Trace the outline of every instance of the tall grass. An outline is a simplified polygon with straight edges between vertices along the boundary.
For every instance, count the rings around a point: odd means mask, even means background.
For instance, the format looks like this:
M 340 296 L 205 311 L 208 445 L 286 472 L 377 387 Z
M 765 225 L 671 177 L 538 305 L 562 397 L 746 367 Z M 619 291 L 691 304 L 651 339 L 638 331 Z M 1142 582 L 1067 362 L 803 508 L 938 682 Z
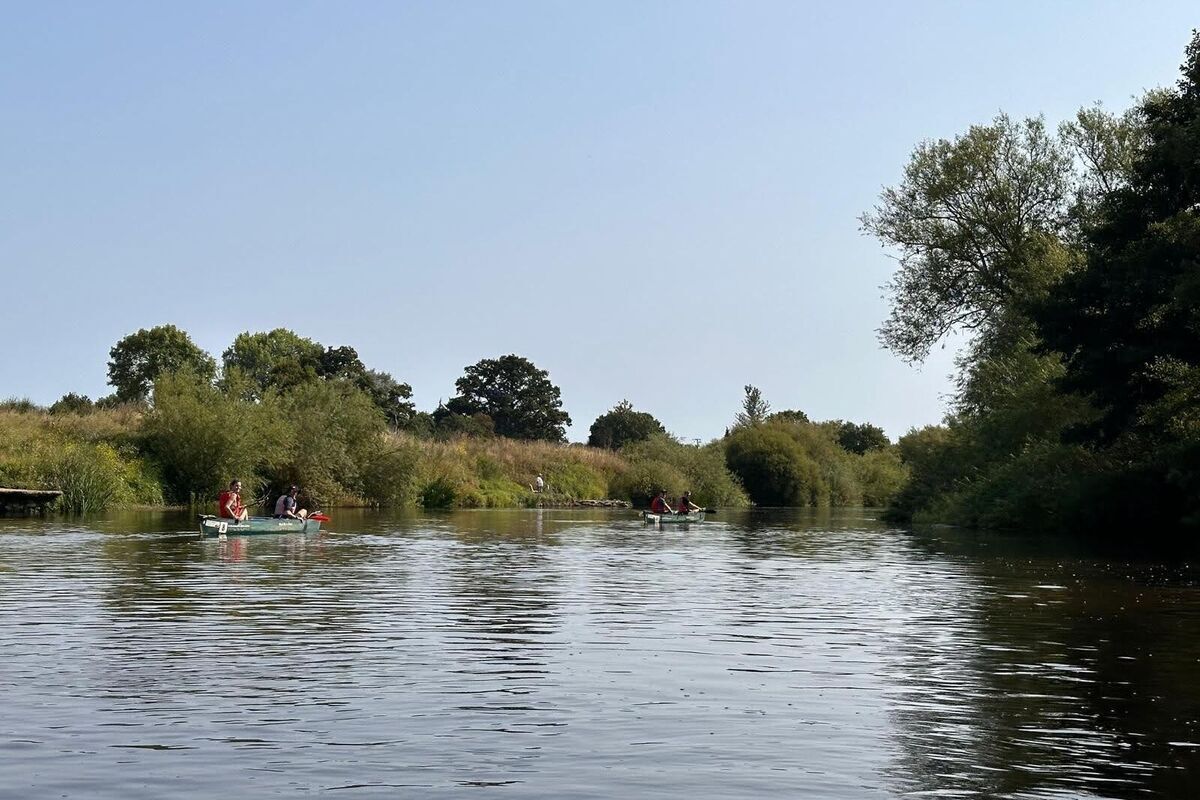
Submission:
M 745 506 L 752 498 L 763 504 L 832 505 L 887 502 L 902 482 L 906 468 L 890 450 L 858 456 L 839 448 L 826 429 L 804 423 L 767 425 L 701 446 L 686 445 L 662 435 L 624 447 L 619 453 L 578 445 L 467 437 L 435 440 L 389 430 L 377 407 L 358 388 L 334 380 L 306 384 L 286 393 L 250 399 L 237 389 L 235 380 L 221 388 L 193 375 L 175 373 L 158 379 L 151 404 L 50 413 L 19 400 L 0 407 L 0 485 L 22 488 L 55 488 L 63 491 L 62 510 L 85 513 L 113 506 L 170 502 L 208 504 L 234 477 L 243 481 L 249 498 L 269 502 L 286 484 L 299 484 L 308 507 L 346 505 L 453 507 L 518 507 L 612 498 L 644 504 L 658 488 L 675 497 L 687 490 L 701 506 Z M 545 492 L 535 493 L 531 487 L 539 473 L 545 479 Z
M 0 410 L 0 485 L 12 488 L 48 488 L 63 491 L 60 510 L 73 513 L 85 513 L 99 511 L 114 505 L 162 505 L 163 495 L 155 469 L 138 454 L 135 443 L 140 416 L 117 409 L 80 416 L 71 414 L 50 415 L 43 410 Z
M 533 505 L 539 502 L 568 502 L 573 500 L 606 498 L 613 478 L 628 468 L 626 462 L 615 454 L 592 448 L 543 442 L 525 442 L 501 438 L 480 439 L 464 437 L 443 441 L 416 439 L 401 433 L 391 433 L 387 439 L 395 445 L 404 445 L 418 452 L 416 467 L 417 495 L 422 505 L 429 507 L 516 507 Z M 542 494 L 534 493 L 531 486 L 539 473 L 547 484 Z

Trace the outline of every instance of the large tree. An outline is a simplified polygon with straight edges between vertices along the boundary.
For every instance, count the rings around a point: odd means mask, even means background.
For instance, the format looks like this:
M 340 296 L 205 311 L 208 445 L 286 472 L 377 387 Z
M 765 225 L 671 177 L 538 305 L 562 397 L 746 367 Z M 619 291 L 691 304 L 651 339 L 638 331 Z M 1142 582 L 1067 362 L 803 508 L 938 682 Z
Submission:
M 886 449 L 891 443 L 884 430 L 877 426 L 867 423 L 858 424 L 839 420 L 837 424 L 837 439 L 840 446 L 846 450 L 860 455 L 870 451 Z
M 411 400 L 412 390 L 409 384 L 400 382 L 385 372 L 365 369 L 357 380 L 357 385 L 370 396 L 376 407 L 382 411 L 389 425 L 394 428 L 407 428 L 412 424 L 416 410 Z
M 123 338 L 111 348 L 108 369 L 109 384 L 114 387 L 117 400 L 124 402 L 146 400 L 155 380 L 161 375 L 181 371 L 188 371 L 205 380 L 211 380 L 215 374 L 216 364 L 212 357 L 193 343 L 189 335 L 173 325 L 168 324 L 140 330 Z
M 468 416 L 485 413 L 492 421 L 497 435 L 518 439 L 561 441 L 565 439 L 565 426 L 572 424 L 569 415 L 561 409 L 562 404 L 560 389 L 550 382 L 547 371 L 539 369 L 527 359 L 511 354 L 495 359 L 485 359 L 465 368 L 465 374 L 455 382 L 458 394 L 444 405 L 450 413 Z
M 1174 441 L 1200 432 L 1200 274 L 1200 32 L 1192 38 L 1177 89 L 1149 94 L 1140 108 L 1147 143 L 1134 161 L 1128 182 L 1106 193 L 1094 216 L 1094 223 L 1085 233 L 1086 267 L 1065 278 L 1036 317 L 1046 346 L 1065 355 L 1066 374 L 1062 385 L 1091 399 L 1102 413 L 1085 435 L 1098 442 L 1112 442 L 1127 434 Z
M 351 346 L 328 347 L 286 329 L 279 328 L 266 333 L 242 332 L 222 355 L 227 374 L 238 373 L 253 387 L 249 394 L 260 399 L 267 391 L 290 392 L 303 385 L 317 381 L 343 381 L 365 392 L 392 427 L 403 427 L 409 424 L 415 412 L 411 387 L 385 372 L 368 369 Z
M 320 377 L 325 350 L 318 342 L 300 336 L 288 329 L 278 328 L 266 333 L 240 333 L 222 355 L 225 371 L 236 370 L 249 378 L 257 388 L 258 397 L 270 390 L 285 391 Z
M 735 428 L 760 425 L 769 417 L 771 405 L 764 399 L 761 389 L 752 385 L 745 385 L 742 409 L 735 417 Z
M 922 362 L 933 345 L 955 330 L 984 331 L 1001 323 L 1015 300 L 1043 294 L 1071 264 L 1059 243 L 1073 184 L 1071 154 L 1049 133 L 1040 117 L 1017 122 L 1002 114 L 989 125 L 976 125 L 955 139 L 921 143 L 915 150 L 898 187 L 885 189 L 875 210 L 861 217 L 864 229 L 898 251 L 899 268 L 886 288 L 892 299 L 892 313 L 880 330 L 881 343 L 909 362 Z
M 590 427 L 588 446 L 618 450 L 627 444 L 645 440 L 656 433 L 665 434 L 666 430 L 662 424 L 649 413 L 635 411 L 628 400 L 623 400 L 611 410 L 599 416 Z

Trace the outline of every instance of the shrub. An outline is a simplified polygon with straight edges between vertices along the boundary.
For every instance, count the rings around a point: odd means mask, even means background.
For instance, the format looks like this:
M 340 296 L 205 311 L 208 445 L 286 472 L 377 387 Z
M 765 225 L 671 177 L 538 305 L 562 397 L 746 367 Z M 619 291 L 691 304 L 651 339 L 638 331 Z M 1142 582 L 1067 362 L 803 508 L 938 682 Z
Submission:
M 675 497 L 687 490 L 688 482 L 684 474 L 670 464 L 656 459 L 644 459 L 635 462 L 624 472 L 613 481 L 611 492 L 616 498 L 629 500 L 635 505 L 642 506 L 647 505 L 658 490 L 665 490 L 669 497 Z
M 292 435 L 276 403 L 268 401 L 258 404 L 246 402 L 222 392 L 202 378 L 190 373 L 179 373 L 160 376 L 154 386 L 154 404 L 145 421 L 145 446 L 161 467 L 165 491 L 169 499 L 180 502 L 198 502 L 211 499 L 234 478 L 242 478 L 249 486 L 252 476 L 262 477 L 264 463 L 279 463 Z
M 419 471 L 420 452 L 416 446 L 408 442 L 381 441 L 378 451 L 362 467 L 362 496 L 374 505 L 385 506 L 403 506 L 415 503 L 420 492 Z
M 30 414 L 44 410 L 28 398 L 11 397 L 0 402 L 0 411 L 6 411 L 21 414 Z
M 759 425 L 739 428 L 726 441 L 726 463 L 739 478 L 755 504 L 771 506 L 793 506 L 828 505 L 830 501 L 829 482 L 822 476 L 820 466 L 805 450 L 790 431 L 780 425 Z
M 726 465 L 722 442 L 713 442 L 702 447 L 683 444 L 665 435 L 659 435 L 625 447 L 621 453 L 633 466 L 647 460 L 669 465 L 684 478 L 684 489 L 692 492 L 694 502 L 700 505 L 723 506 L 744 506 L 749 504 L 749 499 L 736 478 Z
M 90 412 L 95 408 L 95 404 L 85 395 L 78 395 L 74 393 L 69 393 L 62 396 L 60 399 L 50 406 L 48 410 L 50 414 L 82 414 Z
M 278 400 L 282 414 L 291 430 L 283 458 L 273 461 L 268 476 L 278 488 L 293 483 L 302 486 L 306 495 L 320 506 L 356 499 L 374 502 L 376 498 L 367 498 L 365 474 L 370 465 L 383 456 L 385 424 L 382 414 L 368 395 L 346 381 L 318 381 L 301 384 Z
M 63 510 L 73 513 L 89 513 L 103 510 L 116 502 L 122 493 L 125 467 L 115 450 L 106 445 L 89 445 L 72 443 L 59 450 L 44 464 L 42 476 L 44 483 L 63 492 L 59 505 Z
M 869 450 L 854 460 L 858 481 L 862 490 L 862 501 L 865 506 L 886 507 L 900 492 L 908 477 L 908 471 L 895 448 Z

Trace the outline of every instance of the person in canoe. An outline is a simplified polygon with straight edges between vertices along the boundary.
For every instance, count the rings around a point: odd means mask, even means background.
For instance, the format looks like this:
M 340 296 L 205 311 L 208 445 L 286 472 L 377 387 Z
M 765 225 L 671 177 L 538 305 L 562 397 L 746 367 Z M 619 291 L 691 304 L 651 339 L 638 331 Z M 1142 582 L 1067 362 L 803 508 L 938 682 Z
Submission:
M 240 480 L 235 479 L 229 484 L 229 489 L 220 493 L 218 500 L 218 518 L 231 519 L 238 521 L 245 521 L 248 516 L 248 510 L 242 501 L 240 493 L 242 488 Z
M 680 514 L 687 514 L 696 511 L 702 510 L 702 508 L 692 502 L 690 491 L 685 491 L 679 499 L 675 513 Z
M 666 500 L 666 491 L 660 489 L 652 500 L 650 508 L 651 513 L 658 514 L 673 514 L 673 510 Z
M 274 518 L 306 519 L 308 515 L 307 510 L 297 508 L 297 499 L 299 487 L 295 485 L 288 486 L 287 491 L 278 498 L 275 505 L 274 514 Z

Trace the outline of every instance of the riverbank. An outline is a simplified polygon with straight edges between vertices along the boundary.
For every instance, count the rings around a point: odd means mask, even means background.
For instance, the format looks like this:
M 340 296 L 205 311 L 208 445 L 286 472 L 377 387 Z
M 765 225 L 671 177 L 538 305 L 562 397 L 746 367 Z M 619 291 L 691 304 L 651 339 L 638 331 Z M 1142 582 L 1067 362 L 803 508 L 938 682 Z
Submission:
M 254 419 L 245 405 L 216 402 L 177 404 L 168 399 L 155 411 L 130 406 L 56 415 L 35 407 L 0 409 L 0 485 L 21 489 L 62 491 L 57 510 L 79 514 L 117 507 L 161 508 L 211 504 L 221 485 L 234 477 L 242 478 L 252 508 L 267 501 L 278 484 L 296 483 L 304 488 L 306 502 L 324 507 L 416 506 L 428 508 L 629 507 L 660 485 L 675 493 L 691 488 L 705 505 L 746 506 L 749 500 L 718 454 L 700 455 L 700 448 L 665 442 L 652 453 L 621 453 L 578 445 L 463 436 L 438 440 L 347 421 L 345 409 L 332 409 L 340 418 L 323 421 L 320 408 L 293 419 L 296 430 L 279 445 L 260 446 L 262 419 Z M 226 431 L 243 430 L 246 447 Z M 546 484 L 540 493 L 533 488 L 539 473 Z
M 251 510 L 264 512 L 282 485 L 298 484 L 307 507 L 408 507 L 441 508 L 624 507 L 643 505 L 658 488 L 674 497 L 691 490 L 693 501 L 702 506 L 743 507 L 751 504 L 831 506 L 882 505 L 899 488 L 906 473 L 896 454 L 886 449 L 857 454 L 838 446 L 833 424 L 778 420 L 736 430 L 730 436 L 702 445 L 686 445 L 662 433 L 615 450 L 574 444 L 467 435 L 437 438 L 389 429 L 362 397 L 335 385 L 318 385 L 304 397 L 250 402 L 205 385 L 168 376 L 156 383 L 155 404 L 54 413 L 28 404 L 0 408 L 0 485 L 24 489 L 62 491 L 57 511 L 87 513 L 115 507 L 209 506 L 231 478 L 241 479 Z M 544 492 L 533 491 L 538 475 L 543 476 Z

